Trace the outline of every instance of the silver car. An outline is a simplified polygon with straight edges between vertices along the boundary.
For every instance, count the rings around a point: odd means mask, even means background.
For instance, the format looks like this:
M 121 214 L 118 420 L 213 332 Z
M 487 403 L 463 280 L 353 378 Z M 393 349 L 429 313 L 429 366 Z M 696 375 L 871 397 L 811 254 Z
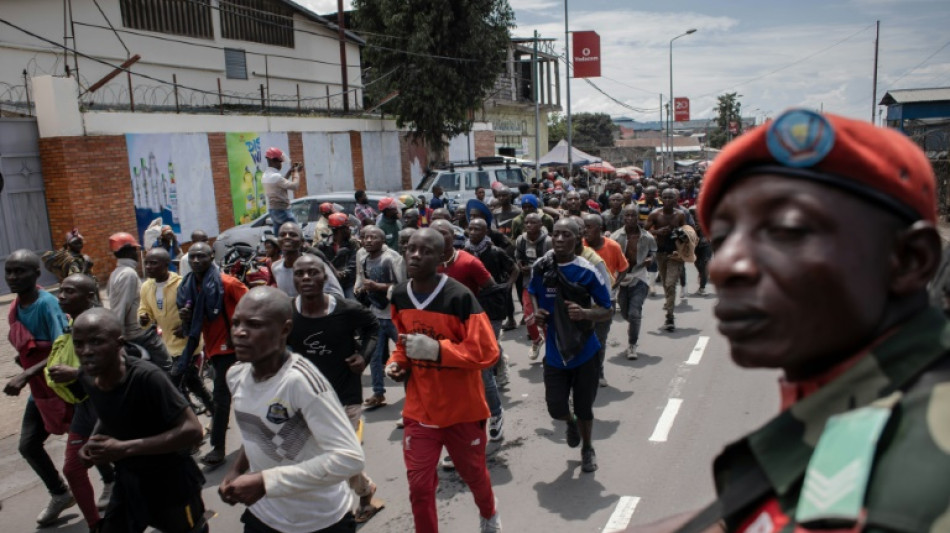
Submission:
M 315 225 L 310 222 L 316 220 L 320 203 L 328 202 L 342 206 L 345 213 L 353 216 L 355 204 L 355 191 L 342 191 L 308 196 L 292 200 L 291 209 L 298 223 L 302 226 L 305 239 L 312 241 L 315 229 Z M 273 235 L 273 224 L 269 216 L 265 214 L 248 223 L 232 227 L 219 234 L 213 245 L 216 260 L 220 261 L 225 255 L 229 248 L 237 245 L 257 247 L 265 236 Z M 368 202 L 375 210 L 379 200 L 385 197 L 396 196 L 390 193 L 375 191 L 367 191 Z

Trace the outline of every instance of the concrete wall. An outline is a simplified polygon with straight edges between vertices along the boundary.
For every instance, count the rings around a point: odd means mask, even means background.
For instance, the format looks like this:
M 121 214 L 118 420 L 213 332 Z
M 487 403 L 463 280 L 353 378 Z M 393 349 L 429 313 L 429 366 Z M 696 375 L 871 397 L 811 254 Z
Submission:
M 217 80 L 221 79 L 222 91 L 227 94 L 253 96 L 255 101 L 231 101 L 259 106 L 259 87 L 264 83 L 272 100 L 296 98 L 298 83 L 302 98 L 320 98 L 303 102 L 303 107 L 326 108 L 327 88 L 331 94 L 341 93 L 342 70 L 339 64 L 339 43 L 335 32 L 298 14 L 294 18 L 295 30 L 295 47 L 291 48 L 221 38 L 220 19 L 217 9 L 211 10 L 215 40 L 200 39 L 124 28 L 118 0 L 98 0 L 107 18 L 117 30 L 116 34 L 91 0 L 72 0 L 72 25 L 75 29 L 75 47 L 83 53 L 117 66 L 131 55 L 139 54 L 142 58 L 131 70 L 170 82 L 176 73 L 179 85 L 210 92 L 205 94 L 181 88 L 178 97 L 182 104 L 205 106 L 217 105 Z M 78 74 L 83 86 L 87 87 L 111 71 L 111 67 L 80 56 L 77 61 L 71 54 L 64 58 L 62 49 L 12 28 L 4 27 L 0 35 L 0 84 L 22 85 L 24 68 L 30 77 L 46 74 L 64 75 L 66 64 L 72 71 L 78 60 Z M 68 29 L 70 20 L 61 0 L 2 0 L 3 18 L 55 43 L 63 43 L 64 17 Z M 173 87 L 133 75 L 133 94 L 138 105 L 174 106 Z M 105 86 L 82 99 L 95 105 L 128 105 L 128 79 L 121 74 Z M 246 50 L 248 80 L 227 79 L 223 47 Z M 360 52 L 357 43 L 346 44 L 347 69 L 350 86 L 361 86 Z M 362 106 L 362 93 L 350 93 L 351 108 Z M 335 96 L 331 107 L 342 108 L 342 96 Z M 285 104 L 296 107 L 296 102 Z

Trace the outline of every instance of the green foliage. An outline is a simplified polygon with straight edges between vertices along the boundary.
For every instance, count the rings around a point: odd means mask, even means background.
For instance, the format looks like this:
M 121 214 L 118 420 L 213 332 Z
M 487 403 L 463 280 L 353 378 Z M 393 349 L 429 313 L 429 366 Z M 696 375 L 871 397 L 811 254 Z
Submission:
M 387 114 L 394 114 L 400 127 L 409 127 L 437 153 L 445 147 L 449 138 L 470 130 L 473 113 L 490 94 L 497 79 L 505 70 L 506 53 L 514 20 L 513 13 L 506 0 L 354 0 L 357 33 L 361 31 L 368 45 L 363 52 L 366 63 L 372 66 L 369 83 L 379 79 L 365 91 L 370 102 L 376 102 L 395 91 L 400 94 L 382 108 Z
M 708 145 L 715 148 L 721 148 L 731 140 L 742 133 L 741 108 L 741 102 L 739 102 L 737 93 L 727 93 L 717 97 L 718 102 L 716 109 L 717 114 L 715 130 L 710 130 L 708 136 Z M 731 122 L 735 122 L 737 126 L 737 130 L 731 133 L 729 127 Z
M 607 146 L 613 146 L 615 135 L 620 129 L 612 121 L 609 115 L 602 113 L 578 113 L 572 115 L 572 145 L 580 149 L 588 151 Z M 566 117 L 556 113 L 549 116 L 548 129 L 549 143 L 552 147 L 566 137 L 567 130 Z

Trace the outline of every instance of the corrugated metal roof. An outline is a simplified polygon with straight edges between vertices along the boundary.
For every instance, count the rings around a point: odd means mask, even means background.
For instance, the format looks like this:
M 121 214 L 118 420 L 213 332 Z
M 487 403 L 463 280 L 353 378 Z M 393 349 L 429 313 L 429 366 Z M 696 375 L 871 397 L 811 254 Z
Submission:
M 887 105 L 922 102 L 945 101 L 950 100 L 950 87 L 942 88 L 927 88 L 915 89 L 893 90 L 887 92 L 882 99 L 879 105 Z

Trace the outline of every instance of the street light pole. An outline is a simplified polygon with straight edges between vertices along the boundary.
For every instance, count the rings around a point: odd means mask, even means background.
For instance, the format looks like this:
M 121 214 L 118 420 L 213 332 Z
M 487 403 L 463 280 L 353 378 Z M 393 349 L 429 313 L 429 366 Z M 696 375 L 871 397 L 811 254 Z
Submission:
M 572 174 L 572 129 L 571 106 L 570 80 L 572 75 L 572 59 L 570 50 L 568 20 L 568 0 L 564 0 L 565 41 L 566 77 L 566 103 L 567 119 L 566 123 L 567 131 L 567 174 L 566 179 L 570 179 Z
M 669 45 L 669 63 L 670 91 L 667 134 L 668 140 L 668 148 L 670 156 L 670 161 L 671 171 L 675 168 L 674 153 L 672 144 L 673 138 L 672 127 L 675 114 L 675 99 L 673 91 L 673 42 L 682 37 L 695 33 L 698 29 L 692 28 L 682 34 L 678 35 L 670 40 Z

